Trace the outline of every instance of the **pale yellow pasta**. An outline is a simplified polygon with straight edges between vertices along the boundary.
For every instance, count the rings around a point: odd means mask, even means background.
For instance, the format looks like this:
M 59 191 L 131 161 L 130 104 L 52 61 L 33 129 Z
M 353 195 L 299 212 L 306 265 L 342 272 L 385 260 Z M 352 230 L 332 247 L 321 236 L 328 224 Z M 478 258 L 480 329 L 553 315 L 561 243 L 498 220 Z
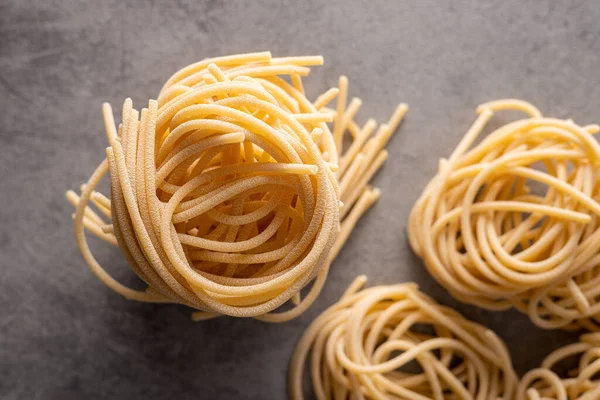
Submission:
M 338 302 L 330 307 L 314 320 L 298 342 L 290 364 L 289 377 L 290 398 L 296 400 L 303 399 L 302 387 L 305 364 L 309 365 L 312 387 L 317 399 L 343 399 L 468 400 L 513 399 L 517 378 L 505 345 L 493 332 L 480 325 L 467 320 L 455 311 L 437 304 L 423 293 L 413 283 L 381 286 L 360 290 L 367 279 L 362 276 L 354 281 Z
M 572 121 L 543 117 L 538 109 L 525 101 L 507 99 L 486 103 L 478 107 L 478 118 L 449 158 L 440 160 L 438 173 L 427 186 L 411 212 L 408 227 L 410 246 L 423 260 L 430 273 L 459 300 L 490 309 L 503 309 L 514 307 L 528 314 L 536 325 L 549 329 L 561 328 L 597 330 L 600 316 L 600 203 L 600 146 L 592 135 L 598 131 L 598 125 L 580 126 Z M 501 110 L 516 110 L 528 114 L 526 118 L 509 123 L 495 130 L 476 144 L 476 139 L 494 113 Z
M 306 98 L 301 78 L 309 74 L 310 66 L 323 64 L 321 56 L 273 58 L 269 51 L 207 59 L 179 70 L 167 81 L 158 96 L 139 112 L 128 98 L 123 105 L 122 122 L 117 129 L 109 104 L 102 106 L 109 145 L 106 159 L 82 188 L 81 196 L 70 190 L 66 198 L 77 207 L 74 216 L 76 239 L 85 259 L 99 279 L 125 297 L 139 301 L 180 303 L 196 309 L 193 319 L 199 320 L 224 315 L 258 318 L 270 322 L 280 322 L 296 317 L 312 304 L 324 285 L 330 264 L 360 217 L 379 196 L 379 191 L 367 185 L 387 155 L 385 145 L 408 109 L 401 103 L 390 121 L 373 136 L 372 122 L 362 130 L 360 141 L 348 134 L 361 100 L 353 100 L 346 109 L 347 83 L 343 76 L 339 81 L 346 85 L 335 112 L 326 107 L 338 95 L 339 89 L 330 89 L 313 102 Z M 137 291 L 124 286 L 112 278 L 95 260 L 86 241 L 85 229 L 109 243 L 119 246 L 134 272 L 149 285 L 146 291 Z M 105 173 L 110 173 L 111 193 L 109 198 L 94 190 Z M 351 140 L 351 154 L 342 151 L 335 141 Z M 342 158 L 348 171 L 352 170 L 351 182 L 340 166 Z M 302 299 L 299 292 L 311 283 L 310 290 Z M 292 305 L 283 311 L 272 312 L 289 301 Z M 328 125 L 332 121 L 335 137 Z
M 565 346 L 551 353 L 542 363 L 541 367 L 530 371 L 521 379 L 517 391 L 517 400 L 596 400 L 600 398 L 600 332 L 582 335 L 579 342 Z

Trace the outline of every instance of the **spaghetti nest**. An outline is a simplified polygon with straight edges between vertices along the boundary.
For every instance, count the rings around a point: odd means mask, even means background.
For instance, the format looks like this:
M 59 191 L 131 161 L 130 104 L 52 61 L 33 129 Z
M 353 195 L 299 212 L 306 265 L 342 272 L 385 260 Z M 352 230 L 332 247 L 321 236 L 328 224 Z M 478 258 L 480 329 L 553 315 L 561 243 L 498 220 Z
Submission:
M 305 332 L 299 342 L 292 358 L 289 375 L 290 398 L 301 399 L 304 364 L 311 354 L 309 363 L 313 389 L 318 399 L 334 399 L 359 398 L 378 399 L 397 398 L 413 400 L 476 399 L 512 399 L 518 382 L 506 347 L 492 331 L 466 319 L 451 309 L 439 305 L 418 290 L 415 284 L 403 284 L 373 287 L 359 291 L 367 278 L 358 277 L 339 301 L 320 315 Z
M 110 105 L 103 105 L 104 119 L 109 142 L 106 159 L 83 187 L 81 197 L 71 191 L 66 195 L 76 207 L 75 228 L 77 241 L 84 257 L 97 276 L 111 288 L 128 298 L 142 301 L 179 303 L 195 308 L 194 319 L 203 319 L 221 315 L 258 318 L 269 321 L 283 321 L 297 316 L 312 303 L 323 286 L 331 260 L 335 257 L 357 220 L 379 195 L 378 190 L 369 187 L 368 182 L 387 157 L 384 147 L 406 110 L 406 106 L 399 107 L 390 123 L 371 136 L 376 124 L 372 121 L 361 129 L 353 120 L 361 100 L 354 101 L 346 108 L 347 81 L 342 76 L 339 89 L 330 89 L 312 103 L 304 94 L 301 77 L 309 74 L 308 66 L 323 64 L 321 56 L 274 58 L 267 52 L 229 56 L 205 60 L 180 70 L 166 82 L 158 97 L 138 113 L 129 99 L 124 102 L 121 125 L 116 129 Z M 95 260 L 86 241 L 84 227 L 104 240 L 119 246 L 135 273 L 149 285 L 146 291 L 131 290 L 114 280 Z M 111 192 L 110 199 L 94 190 L 105 172 L 110 172 Z M 347 132 L 353 132 L 348 152 L 341 153 L 341 144 Z M 305 299 L 300 299 L 300 290 L 314 280 L 314 284 Z M 292 308 L 279 313 L 270 313 L 290 300 L 294 303 Z M 335 110 L 326 107 L 339 93 L 338 106 Z M 111 221 L 106 221 L 89 207 L 90 202 Z M 335 122 L 332 133 L 327 122 Z M 280 75 L 289 75 L 291 83 L 285 80 Z
M 530 371 L 522 378 L 517 391 L 517 400 L 535 400 L 539 399 L 556 400 L 594 400 L 600 398 L 600 380 L 598 376 L 600 369 L 600 333 L 592 333 L 581 336 L 580 342 L 568 345 L 553 352 L 544 360 L 541 367 Z M 574 368 L 570 369 L 573 364 L 567 360 L 574 357 L 578 359 Z M 554 369 L 562 369 L 564 373 L 557 373 Z
M 410 245 L 423 260 L 430 273 L 459 300 L 491 309 L 515 307 L 528 314 L 536 325 L 549 329 L 560 328 L 597 330 L 600 316 L 600 257 L 599 200 L 600 146 L 592 135 L 600 129 L 595 125 L 582 127 L 572 121 L 544 117 L 533 105 L 517 100 L 501 100 L 480 105 L 477 120 L 448 159 L 441 159 L 438 173 L 427 186 L 411 212 L 408 229 Z M 494 112 L 507 109 L 523 111 L 530 116 L 496 129 L 478 144 L 474 142 Z

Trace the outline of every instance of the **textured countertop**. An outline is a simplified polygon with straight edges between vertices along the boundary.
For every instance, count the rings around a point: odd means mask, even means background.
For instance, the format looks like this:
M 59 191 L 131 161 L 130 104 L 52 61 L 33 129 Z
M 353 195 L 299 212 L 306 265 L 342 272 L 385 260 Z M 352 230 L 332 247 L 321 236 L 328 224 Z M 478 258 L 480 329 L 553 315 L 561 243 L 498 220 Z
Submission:
M 33 1 L 4 0 L 0 10 L 0 399 L 285 399 L 287 365 L 295 343 L 313 318 L 336 299 L 358 274 L 368 274 L 371 284 L 413 281 L 440 302 L 456 307 L 466 316 L 495 330 L 507 342 L 519 374 L 537 365 L 547 353 L 577 336 L 572 333 L 541 331 L 516 311 L 493 313 L 457 303 L 433 280 L 407 246 L 405 229 L 410 208 L 435 171 L 438 158 L 449 154 L 472 122 L 476 105 L 495 98 L 516 97 L 532 101 L 546 114 L 585 123 L 600 122 L 599 64 L 600 44 L 600 3 L 593 2 L 454 1 L 450 2 L 342 1 L 231 2 Z M 125 97 L 131 97 L 136 107 L 156 96 L 164 80 L 181 67 L 205 57 L 271 49 L 274 55 L 322 54 L 327 62 L 303 82 L 312 96 L 336 84 L 340 73 L 349 76 L 351 93 L 364 99 L 359 119 L 385 121 L 399 101 L 410 103 L 407 119 L 388 147 L 390 157 L 374 182 L 384 191 L 381 199 L 361 221 L 332 268 L 326 288 L 314 306 L 299 319 L 277 326 L 250 320 L 225 318 L 199 323 L 190 321 L 190 310 L 179 306 L 141 304 L 127 301 L 101 284 L 85 264 L 74 241 L 70 207 L 63 192 L 84 182 L 104 156 L 106 141 L 99 106 L 109 100 L 118 111 Z M 125 283 L 137 282 L 116 248 L 91 240 L 100 262 Z

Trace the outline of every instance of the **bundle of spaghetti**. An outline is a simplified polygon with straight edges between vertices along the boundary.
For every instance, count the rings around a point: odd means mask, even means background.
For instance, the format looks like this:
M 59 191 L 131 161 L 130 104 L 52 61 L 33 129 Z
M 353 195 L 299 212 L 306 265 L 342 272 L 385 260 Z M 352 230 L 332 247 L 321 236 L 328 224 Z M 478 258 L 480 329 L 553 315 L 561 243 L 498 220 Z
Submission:
M 400 104 L 388 124 L 382 124 L 374 135 L 377 124 L 371 119 L 361 128 L 353 120 L 362 102 L 354 98 L 347 107 L 347 78 L 340 78 L 340 87 L 329 90 L 312 102 L 305 97 L 301 76 L 309 75 L 309 66 L 323 64 L 321 56 L 273 58 L 269 51 L 208 59 L 181 69 L 167 81 L 156 100 L 149 101 L 148 107 L 138 112 L 129 99 L 124 102 L 121 125 L 116 129 L 110 105 L 103 105 L 104 121 L 110 145 L 106 159 L 82 188 L 81 195 L 69 190 L 66 197 L 76 206 L 75 221 L 76 239 L 84 257 L 94 273 L 107 285 L 127 298 L 141 301 L 179 303 L 197 309 L 192 318 L 199 320 L 222 315 L 254 317 L 273 323 L 295 318 L 310 306 L 324 285 L 329 267 L 359 218 L 379 196 L 379 190 L 369 186 L 369 181 L 387 158 L 385 146 L 406 112 L 406 105 Z M 132 290 L 113 279 L 92 256 L 83 229 L 119 247 L 133 270 L 149 287 L 143 291 Z M 95 190 L 105 172 L 110 172 L 111 192 L 110 199 Z M 299 291 L 312 282 L 310 290 L 302 300 Z M 289 300 L 293 304 L 284 311 L 272 313 Z M 345 152 L 341 151 L 343 142 L 349 138 L 352 143 Z M 336 110 L 326 107 L 337 96 Z M 333 131 L 327 126 L 333 121 Z M 289 82 L 280 76 L 289 76 Z
M 579 342 L 565 346 L 551 353 L 543 362 L 540 368 L 529 371 L 520 381 L 517 391 L 517 400 L 595 400 L 600 398 L 600 333 L 591 333 L 582 335 Z M 575 367 L 571 369 L 574 358 L 576 362 Z M 556 373 L 556 369 L 563 370 Z
M 490 309 L 503 309 L 515 307 L 528 315 L 535 324 L 546 329 L 578 329 L 597 330 L 600 314 L 600 206 L 599 202 L 600 146 L 592 135 L 600 130 L 597 125 L 579 126 L 572 121 L 545 117 L 531 104 L 517 100 L 500 100 L 483 104 L 477 109 L 479 116 L 449 158 L 440 160 L 438 173 L 427 186 L 411 212 L 408 229 L 409 240 L 412 248 L 423 260 L 429 272 L 459 300 Z M 501 110 L 520 110 L 529 116 L 502 126 L 473 146 L 476 139 L 494 112 Z
M 310 354 L 310 373 L 313 391 L 318 399 L 385 399 L 394 398 L 412 400 L 481 399 L 512 399 L 518 382 L 508 352 L 503 342 L 490 330 L 466 319 L 453 310 L 438 304 L 424 294 L 412 283 L 373 287 L 361 290 L 367 278 L 360 276 L 352 283 L 340 300 L 317 317 L 302 336 L 292 357 L 289 373 L 290 399 L 302 399 L 303 371 Z

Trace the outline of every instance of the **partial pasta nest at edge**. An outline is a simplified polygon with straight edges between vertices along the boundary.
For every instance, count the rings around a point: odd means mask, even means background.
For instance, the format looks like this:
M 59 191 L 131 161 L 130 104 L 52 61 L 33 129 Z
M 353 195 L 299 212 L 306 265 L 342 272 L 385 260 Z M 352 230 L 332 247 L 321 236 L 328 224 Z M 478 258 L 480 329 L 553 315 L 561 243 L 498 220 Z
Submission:
M 360 290 L 367 278 L 359 277 L 350 286 L 339 301 L 316 318 L 302 336 L 292 357 L 289 374 L 290 399 L 303 399 L 302 388 L 304 366 L 308 364 L 314 393 L 318 399 L 357 398 L 373 399 L 396 398 L 415 400 L 474 399 L 499 399 L 512 400 L 518 380 L 505 345 L 491 330 L 468 320 L 452 309 L 439 305 L 420 291 L 415 284 L 404 284 L 377 286 Z

